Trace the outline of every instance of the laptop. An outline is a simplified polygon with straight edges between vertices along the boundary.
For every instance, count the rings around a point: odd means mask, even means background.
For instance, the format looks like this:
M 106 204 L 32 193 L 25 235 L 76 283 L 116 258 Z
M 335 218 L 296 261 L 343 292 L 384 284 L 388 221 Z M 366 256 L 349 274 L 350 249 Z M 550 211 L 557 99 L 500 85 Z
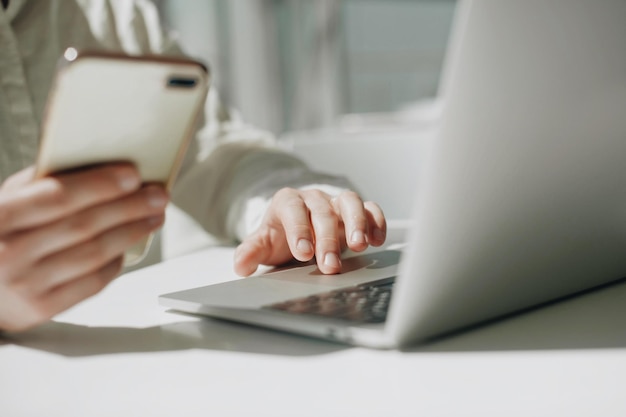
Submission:
M 626 2 L 619 0 L 466 0 L 458 6 L 441 86 L 445 103 L 437 137 L 428 144 L 424 155 L 414 157 L 424 164 L 415 190 L 406 190 L 407 198 L 415 199 L 410 229 L 404 247 L 345 255 L 342 275 L 324 276 L 313 264 L 277 270 L 249 278 L 162 295 L 159 303 L 172 309 L 374 348 L 397 348 L 420 342 L 626 277 L 626 47 Z

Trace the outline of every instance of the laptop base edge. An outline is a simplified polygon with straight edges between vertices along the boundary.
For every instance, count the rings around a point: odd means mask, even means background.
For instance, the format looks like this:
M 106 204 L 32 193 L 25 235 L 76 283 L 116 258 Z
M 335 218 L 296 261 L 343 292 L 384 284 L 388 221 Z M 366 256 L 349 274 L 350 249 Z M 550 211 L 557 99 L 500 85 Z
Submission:
M 384 350 L 397 348 L 396 344 L 387 334 L 384 323 L 370 324 L 352 324 L 341 320 L 329 318 L 299 315 L 261 309 L 244 309 L 214 306 L 205 306 L 190 302 L 163 297 L 159 297 L 159 304 L 171 308 L 170 312 L 177 313 L 183 313 L 253 325 L 294 334 L 298 334 L 340 343 Z

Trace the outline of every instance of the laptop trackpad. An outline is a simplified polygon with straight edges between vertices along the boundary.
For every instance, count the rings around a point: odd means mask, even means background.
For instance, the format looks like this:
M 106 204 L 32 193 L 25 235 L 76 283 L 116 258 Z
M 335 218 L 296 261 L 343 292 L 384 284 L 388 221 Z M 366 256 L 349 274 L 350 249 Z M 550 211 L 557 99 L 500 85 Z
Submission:
M 183 300 L 207 306 L 237 308 L 256 308 L 294 298 L 302 297 L 339 288 L 348 287 L 395 276 L 397 272 L 397 267 L 400 257 L 400 252 L 395 250 L 384 250 L 365 254 L 359 254 L 346 257 L 342 260 L 342 273 L 337 275 L 323 275 L 315 265 L 310 265 L 272 271 L 261 275 L 165 295 L 166 298 Z

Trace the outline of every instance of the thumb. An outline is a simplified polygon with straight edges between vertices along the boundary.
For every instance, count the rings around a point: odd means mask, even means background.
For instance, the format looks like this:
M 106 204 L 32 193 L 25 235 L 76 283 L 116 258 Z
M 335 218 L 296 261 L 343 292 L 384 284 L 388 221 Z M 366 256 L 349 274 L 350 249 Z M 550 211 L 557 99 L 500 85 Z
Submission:
M 244 277 L 251 275 L 258 269 L 259 265 L 265 262 L 270 258 L 271 252 L 271 246 L 264 244 L 263 240 L 257 235 L 253 235 L 242 242 L 236 249 L 234 257 L 234 269 L 237 274 Z

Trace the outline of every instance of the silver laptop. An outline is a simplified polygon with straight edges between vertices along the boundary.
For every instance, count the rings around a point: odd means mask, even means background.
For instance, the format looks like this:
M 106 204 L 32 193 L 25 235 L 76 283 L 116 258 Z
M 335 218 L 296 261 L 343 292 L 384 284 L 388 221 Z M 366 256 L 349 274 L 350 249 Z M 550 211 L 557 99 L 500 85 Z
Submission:
M 341 275 L 324 276 L 312 265 L 281 270 L 246 279 L 163 295 L 159 303 L 174 309 L 371 347 L 393 348 L 425 340 L 625 277 L 626 273 L 626 45 L 626 2 L 622 0 L 469 0 L 459 5 L 441 88 L 445 103 L 439 134 L 423 156 L 424 166 L 417 190 L 406 190 L 407 198 L 415 199 L 411 229 L 404 249 L 348 255 Z

